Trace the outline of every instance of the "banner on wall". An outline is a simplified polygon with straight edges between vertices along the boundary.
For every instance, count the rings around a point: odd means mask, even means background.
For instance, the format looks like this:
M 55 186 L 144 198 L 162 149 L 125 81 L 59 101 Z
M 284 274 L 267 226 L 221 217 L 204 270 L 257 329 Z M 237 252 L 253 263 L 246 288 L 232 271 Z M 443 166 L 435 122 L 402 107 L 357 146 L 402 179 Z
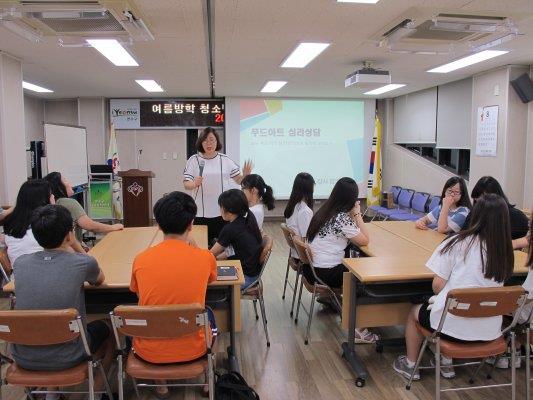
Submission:
M 91 218 L 96 219 L 113 219 L 112 192 L 112 188 L 109 181 L 91 181 L 90 186 L 90 214 Z
M 369 167 L 369 175 L 367 189 L 367 206 L 374 205 L 379 205 L 381 201 L 382 172 L 381 153 L 382 126 L 378 117 L 377 116 L 375 119 L 375 128 L 372 143 L 372 148 Z
M 110 99 L 110 114 L 111 122 L 116 129 L 182 128 L 217 127 L 224 127 L 225 119 L 225 103 L 224 99 L 162 99 L 158 100 L 150 99 Z

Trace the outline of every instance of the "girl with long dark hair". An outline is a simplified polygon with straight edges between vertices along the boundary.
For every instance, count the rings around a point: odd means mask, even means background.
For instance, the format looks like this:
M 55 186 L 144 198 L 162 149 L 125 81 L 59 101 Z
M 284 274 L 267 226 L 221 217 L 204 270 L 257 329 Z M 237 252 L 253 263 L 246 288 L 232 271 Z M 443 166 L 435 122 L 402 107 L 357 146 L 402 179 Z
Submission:
M 262 237 L 254 215 L 249 209 L 248 202 L 243 192 L 237 189 L 231 189 L 224 192 L 219 196 L 218 203 L 220 207 L 220 212 L 222 217 L 227 223 L 222 229 L 216 242 L 210 250 L 218 259 L 225 259 L 240 260 L 242 265 L 245 281 L 243 288 L 246 288 L 256 280 L 260 272 L 260 256 L 262 248 Z
M 457 232 L 461 230 L 465 224 L 468 215 L 472 206 L 469 198 L 465 180 L 459 177 L 453 177 L 448 179 L 443 188 L 441 198 L 440 204 L 428 214 L 416 221 L 416 227 L 423 230 L 430 229 L 434 229 L 441 233 Z
M 248 201 L 250 210 L 255 216 L 259 229 L 262 230 L 263 223 L 264 219 L 265 207 L 269 210 L 275 209 L 275 201 L 272 187 L 266 184 L 261 176 L 256 174 L 251 174 L 244 177 L 241 183 L 241 187 Z
M 308 173 L 302 172 L 295 177 L 290 197 L 284 212 L 284 216 L 286 220 L 287 225 L 298 237 L 302 239 L 307 237 L 307 231 L 311 220 L 313 216 L 314 195 L 314 190 L 315 182 L 313 177 Z M 295 251 L 291 249 L 291 256 L 294 258 L 299 258 Z
M 342 263 L 347 245 L 366 246 L 369 242 L 369 234 L 362 218 L 358 197 L 359 193 L 357 184 L 352 178 L 344 177 L 337 181 L 328 200 L 320 207 L 311 220 L 307 233 L 307 238 L 312 252 L 313 264 L 317 277 L 323 282 L 333 288 L 341 288 L 343 283 L 343 275 L 347 270 Z M 366 329 L 356 329 L 356 341 L 360 343 L 372 343 L 378 340 L 379 336 Z M 306 281 L 315 282 L 310 266 L 304 266 L 303 271 Z
M 407 356 L 400 356 L 394 363 L 394 369 L 403 376 L 409 377 L 419 354 L 423 338 L 416 327 L 417 323 L 429 330 L 436 330 L 444 309 L 448 292 L 454 289 L 481 287 L 501 287 L 512 274 L 514 266 L 514 255 L 512 245 L 507 203 L 502 197 L 494 194 L 486 194 L 479 198 L 473 209 L 468 229 L 455 234 L 441 243 L 425 265 L 435 273 L 432 286 L 436 295 L 430 309 L 428 303 L 413 307 L 408 317 L 405 333 L 407 352 Z M 471 319 L 448 315 L 443 326 L 441 337 L 450 340 L 467 342 L 472 341 L 492 341 L 501 336 L 502 317 Z M 441 374 L 448 379 L 456 375 L 451 364 L 453 360 L 441 358 Z M 415 379 L 420 379 L 419 371 L 415 371 Z

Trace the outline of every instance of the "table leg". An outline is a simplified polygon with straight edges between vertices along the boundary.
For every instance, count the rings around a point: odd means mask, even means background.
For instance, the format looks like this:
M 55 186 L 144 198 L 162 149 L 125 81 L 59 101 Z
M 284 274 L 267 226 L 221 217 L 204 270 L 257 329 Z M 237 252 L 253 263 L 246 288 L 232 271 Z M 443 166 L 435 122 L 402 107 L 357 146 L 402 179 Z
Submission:
M 236 352 L 236 316 L 234 315 L 235 305 L 235 300 L 234 291 L 231 286 L 228 291 L 229 293 L 229 306 L 230 310 L 229 315 L 230 321 L 230 345 L 227 349 L 228 360 L 229 366 L 230 371 L 234 371 L 239 372 L 238 360 L 235 354 Z
M 360 359 L 355 350 L 355 336 L 356 314 L 356 290 L 357 282 L 355 277 L 352 273 L 350 281 L 350 295 L 348 327 L 348 341 L 343 343 L 342 344 L 342 357 L 347 361 L 353 372 L 357 375 L 356 386 L 363 387 L 365 384 L 367 376 L 367 372 L 363 363 Z

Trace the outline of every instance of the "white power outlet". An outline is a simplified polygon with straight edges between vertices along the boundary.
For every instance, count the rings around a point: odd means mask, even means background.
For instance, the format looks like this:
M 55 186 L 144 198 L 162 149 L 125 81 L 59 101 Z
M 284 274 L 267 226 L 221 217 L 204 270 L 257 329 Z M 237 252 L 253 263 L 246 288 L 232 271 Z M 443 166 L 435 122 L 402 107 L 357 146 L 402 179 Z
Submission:
M 172 155 L 173 160 L 177 160 L 178 159 L 178 155 L 177 152 L 173 152 Z
M 166 152 L 163 152 L 162 157 L 165 161 L 166 160 L 168 159 L 168 156 Z

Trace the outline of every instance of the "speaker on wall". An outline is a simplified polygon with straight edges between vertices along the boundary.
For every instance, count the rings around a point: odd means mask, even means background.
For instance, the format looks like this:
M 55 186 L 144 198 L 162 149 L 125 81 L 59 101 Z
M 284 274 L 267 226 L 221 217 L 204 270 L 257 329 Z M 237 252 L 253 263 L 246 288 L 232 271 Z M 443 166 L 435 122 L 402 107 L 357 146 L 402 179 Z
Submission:
M 510 82 L 512 86 L 520 98 L 523 103 L 527 103 L 533 100 L 533 82 L 527 73 L 524 73 L 516 79 Z

